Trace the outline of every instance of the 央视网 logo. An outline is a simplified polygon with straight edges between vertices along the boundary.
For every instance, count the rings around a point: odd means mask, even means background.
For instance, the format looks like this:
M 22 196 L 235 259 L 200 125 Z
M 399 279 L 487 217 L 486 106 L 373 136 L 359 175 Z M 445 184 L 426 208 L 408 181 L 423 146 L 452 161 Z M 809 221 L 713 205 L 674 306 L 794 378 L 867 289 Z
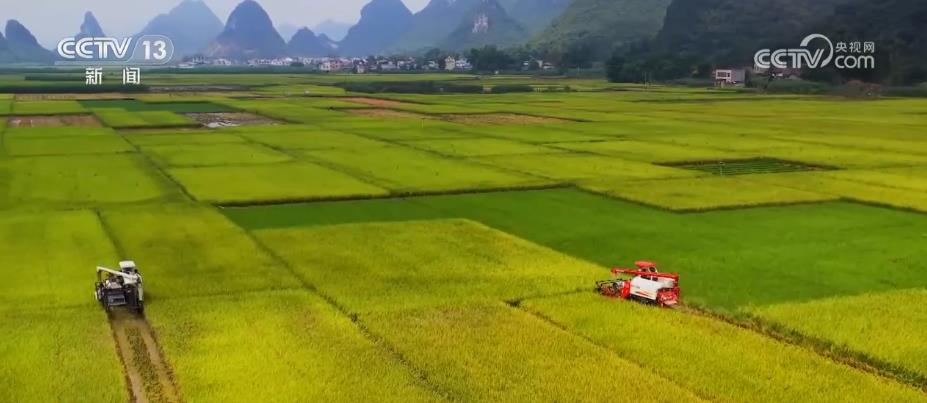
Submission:
M 835 45 L 827 36 L 820 34 L 811 34 L 804 38 L 800 44 L 800 48 L 778 49 L 779 50 L 763 49 L 754 54 L 754 65 L 759 69 L 768 69 L 772 68 L 785 69 L 814 69 L 827 67 L 832 64 L 839 69 L 874 69 L 876 65 L 874 42 L 839 42 Z M 821 45 L 815 48 L 810 47 L 813 43 Z

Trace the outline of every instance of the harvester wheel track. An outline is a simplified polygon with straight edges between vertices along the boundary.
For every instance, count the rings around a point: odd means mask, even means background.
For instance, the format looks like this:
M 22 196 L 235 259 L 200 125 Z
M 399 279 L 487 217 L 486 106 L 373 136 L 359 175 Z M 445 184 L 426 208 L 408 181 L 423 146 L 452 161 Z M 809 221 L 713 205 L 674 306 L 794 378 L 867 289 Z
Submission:
M 144 317 L 122 309 L 110 309 L 108 313 L 111 328 L 116 342 L 119 355 L 124 367 L 129 388 L 132 402 L 143 403 L 173 403 L 182 401 L 171 370 L 167 362 L 163 357 L 153 331 Z

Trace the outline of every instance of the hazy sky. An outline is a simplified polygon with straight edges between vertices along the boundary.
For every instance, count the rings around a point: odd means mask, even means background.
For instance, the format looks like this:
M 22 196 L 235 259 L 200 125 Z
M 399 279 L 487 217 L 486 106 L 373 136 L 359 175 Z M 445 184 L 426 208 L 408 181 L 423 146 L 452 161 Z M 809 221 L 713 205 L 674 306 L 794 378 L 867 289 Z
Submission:
M 78 33 L 84 12 L 92 11 L 97 18 L 106 34 L 115 36 L 130 35 L 142 29 L 146 23 L 158 14 L 165 13 L 178 4 L 182 0 L 0 0 L 3 22 L 7 19 L 17 19 L 30 29 L 42 44 L 50 47 L 62 38 Z M 312 26 L 327 19 L 344 22 L 356 22 L 359 18 L 360 9 L 370 0 L 257 0 L 264 8 L 277 26 L 287 23 L 297 26 Z M 224 23 L 232 10 L 242 0 L 203 0 Z M 414 12 L 424 7 L 429 0 L 402 0 Z

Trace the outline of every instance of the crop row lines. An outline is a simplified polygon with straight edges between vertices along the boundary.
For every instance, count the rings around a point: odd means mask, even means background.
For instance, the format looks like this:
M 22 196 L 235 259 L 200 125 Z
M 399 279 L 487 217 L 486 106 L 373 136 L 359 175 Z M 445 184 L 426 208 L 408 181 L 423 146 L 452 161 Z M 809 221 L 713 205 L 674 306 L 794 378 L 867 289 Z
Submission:
M 162 178 L 175 185 L 182 193 L 188 201 L 193 201 L 197 200 L 184 185 L 158 166 L 158 164 L 153 161 L 150 156 L 143 152 L 139 146 L 130 141 L 127 141 L 136 151 L 151 169 L 157 172 Z
M 440 158 L 460 161 L 485 167 L 508 173 L 526 175 L 539 180 L 550 180 L 529 172 L 522 172 L 512 169 L 493 165 L 470 159 L 460 156 L 445 155 L 435 151 L 414 146 L 410 144 L 401 142 L 396 140 L 379 138 L 371 136 L 359 131 L 349 131 L 345 130 L 345 132 L 359 136 L 371 140 L 378 141 L 404 148 L 408 148 L 433 155 Z M 500 138 L 489 135 L 489 137 Z M 515 141 L 522 144 L 526 143 Z M 348 173 L 343 171 L 343 173 Z
M 705 401 L 712 401 L 712 397 L 700 394 L 698 390 L 691 389 L 646 367 L 647 363 L 634 359 L 631 355 L 627 356 L 623 355 L 611 348 L 579 332 L 572 331 L 567 327 L 542 313 L 527 309 L 519 303 L 514 304 L 508 303 L 510 309 L 515 309 L 524 313 L 550 326 L 571 336 L 576 337 L 593 346 L 604 351 L 608 354 L 614 355 L 621 359 L 631 363 L 654 376 L 659 378 L 682 389 L 686 390 Z M 568 295 L 571 293 L 561 293 L 536 297 L 537 299 L 550 298 L 558 296 Z
M 771 322 L 746 312 L 740 311 L 734 314 L 725 313 L 705 307 L 693 304 L 689 304 L 681 308 L 686 313 L 724 322 L 778 341 L 787 344 L 806 349 L 839 364 L 848 366 L 864 372 L 912 386 L 927 393 L 927 377 L 909 369 L 874 357 L 843 345 L 839 345 L 829 340 L 807 335 L 782 325 Z
M 360 319 L 358 314 L 350 312 L 348 308 L 341 304 L 333 297 L 324 293 L 315 286 L 307 281 L 284 259 L 258 239 L 250 231 L 246 231 L 247 236 L 264 252 L 299 281 L 305 290 L 318 296 L 338 312 L 350 320 L 362 335 L 376 345 L 384 350 L 400 364 L 408 370 L 425 388 L 439 396 L 452 400 L 450 394 L 440 388 L 428 379 L 427 372 L 417 367 L 396 348 L 389 343 L 386 339 L 373 333 Z

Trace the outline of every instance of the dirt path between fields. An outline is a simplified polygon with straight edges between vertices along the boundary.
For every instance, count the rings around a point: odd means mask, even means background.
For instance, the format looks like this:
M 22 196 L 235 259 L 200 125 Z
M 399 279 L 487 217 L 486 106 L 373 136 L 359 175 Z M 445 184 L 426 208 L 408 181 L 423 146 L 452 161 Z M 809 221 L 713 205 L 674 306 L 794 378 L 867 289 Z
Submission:
M 153 331 L 144 318 L 127 311 L 117 309 L 109 313 L 110 324 L 117 344 L 118 353 L 123 364 L 131 395 L 131 401 L 139 403 L 173 403 L 182 401 L 178 390 L 174 382 L 171 369 L 163 357 Z

